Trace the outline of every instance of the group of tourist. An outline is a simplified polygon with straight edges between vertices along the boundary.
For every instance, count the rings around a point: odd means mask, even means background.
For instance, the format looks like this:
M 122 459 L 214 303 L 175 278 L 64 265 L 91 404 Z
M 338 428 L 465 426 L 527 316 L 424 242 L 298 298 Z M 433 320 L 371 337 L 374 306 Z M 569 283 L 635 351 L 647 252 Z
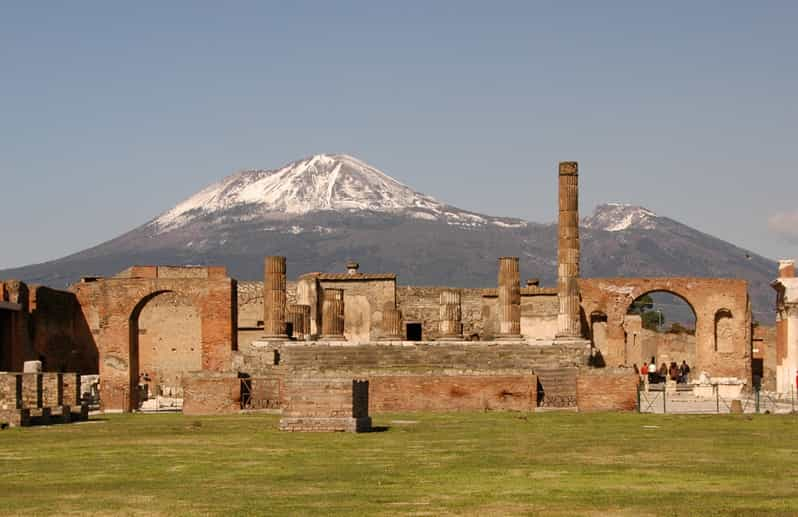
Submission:
M 687 383 L 689 379 L 690 368 L 684 359 L 680 366 L 675 361 L 671 362 L 669 367 L 664 361 L 658 369 L 653 356 L 650 363 L 644 362 L 641 368 L 634 364 L 635 372 L 639 374 L 642 382 L 647 382 L 650 384 L 665 382 L 669 379 L 679 383 Z

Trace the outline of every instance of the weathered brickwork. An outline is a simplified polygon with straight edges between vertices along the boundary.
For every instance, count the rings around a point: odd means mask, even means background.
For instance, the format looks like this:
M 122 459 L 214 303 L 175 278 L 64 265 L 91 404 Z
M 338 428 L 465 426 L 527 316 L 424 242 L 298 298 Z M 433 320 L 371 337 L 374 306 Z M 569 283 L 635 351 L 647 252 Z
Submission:
M 637 388 L 640 377 L 630 368 L 619 368 L 617 369 L 581 369 L 577 377 L 577 404 L 580 411 L 632 411 L 636 409 L 637 403 Z
M 201 415 L 234 413 L 241 410 L 241 379 L 234 373 L 196 372 L 183 376 L 183 413 L 187 415 Z
M 634 300 L 645 294 L 656 291 L 665 291 L 682 297 L 692 308 L 696 316 L 696 351 L 695 364 L 690 366 L 695 374 L 705 371 L 714 377 L 735 377 L 750 383 L 751 375 L 751 313 L 746 280 L 699 278 L 607 278 L 603 279 L 580 279 L 579 284 L 582 300 L 583 321 L 590 321 L 592 315 L 600 314 L 606 317 L 606 349 L 604 355 L 606 363 L 611 366 L 624 364 L 624 355 L 627 346 L 624 325 L 628 309 Z M 719 323 L 723 325 L 719 332 Z
M 369 381 L 336 378 L 291 376 L 285 379 L 285 399 L 282 417 L 280 421 L 280 429 L 287 431 L 338 431 L 361 432 L 369 430 L 371 423 L 368 415 L 369 405 Z
M 63 398 L 63 374 L 59 373 L 46 372 L 41 374 L 42 378 L 42 405 L 45 407 L 54 407 L 64 405 Z
M 81 304 L 85 318 L 89 323 L 99 354 L 99 365 L 101 398 L 104 409 L 131 410 L 138 406 L 138 385 L 140 381 L 139 346 L 139 319 L 142 309 L 152 300 L 165 293 L 174 292 L 190 300 L 199 313 L 201 332 L 199 347 L 201 351 L 201 368 L 206 371 L 226 371 L 230 369 L 232 351 L 236 348 L 236 283 L 226 275 L 224 268 L 165 268 L 146 266 L 136 266 L 115 277 L 76 284 L 72 288 Z
M 88 419 L 88 406 L 80 404 L 79 400 L 72 404 L 66 403 L 63 393 L 63 377 L 73 378 L 78 374 L 45 373 L 32 373 L 0 372 L 0 424 L 7 424 L 12 426 L 45 425 L 84 420 Z
M 371 413 L 398 411 L 444 411 L 467 410 L 504 410 L 533 411 L 537 405 L 537 377 L 533 375 L 432 375 L 376 376 L 370 377 L 369 409 Z

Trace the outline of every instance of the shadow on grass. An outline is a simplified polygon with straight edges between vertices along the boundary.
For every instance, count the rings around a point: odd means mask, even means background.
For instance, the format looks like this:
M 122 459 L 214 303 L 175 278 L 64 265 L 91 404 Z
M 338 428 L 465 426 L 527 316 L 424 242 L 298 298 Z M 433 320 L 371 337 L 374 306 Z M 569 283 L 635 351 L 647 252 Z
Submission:
M 369 432 L 372 433 L 377 433 L 386 432 L 391 429 L 390 428 L 389 426 L 372 426 Z

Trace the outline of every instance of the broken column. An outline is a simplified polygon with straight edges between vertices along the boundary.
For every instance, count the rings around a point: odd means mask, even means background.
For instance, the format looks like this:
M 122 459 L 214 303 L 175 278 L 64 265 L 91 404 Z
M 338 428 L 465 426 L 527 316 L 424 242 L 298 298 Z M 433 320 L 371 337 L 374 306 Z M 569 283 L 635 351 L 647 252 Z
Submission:
M 287 339 L 285 319 L 286 311 L 286 259 L 282 256 L 267 256 L 264 265 L 264 289 L 263 293 L 264 315 L 264 332 L 266 338 Z
M 337 289 L 329 288 L 324 290 L 322 313 L 322 334 L 321 338 L 324 340 L 344 340 L 344 293 L 343 289 Z
M 461 321 L 462 317 L 461 300 L 461 291 L 446 289 L 440 293 L 440 320 L 439 327 L 440 335 L 439 339 L 462 339 L 462 326 Z
M 309 338 L 310 334 L 310 306 L 301 304 L 291 304 L 287 306 L 287 321 L 291 327 L 291 337 L 297 340 L 305 340 Z
M 402 312 L 396 306 L 395 302 L 388 301 L 383 305 L 382 320 L 382 334 L 381 339 L 386 340 L 403 340 L 402 323 Z
M 581 331 L 579 293 L 578 284 L 580 261 L 579 226 L 578 203 L 578 162 L 560 162 L 559 167 L 559 200 L 558 253 L 558 292 L 559 308 L 557 338 L 581 338 Z
M 518 257 L 500 257 L 499 261 L 498 284 L 498 310 L 499 330 L 498 339 L 521 339 L 520 330 L 520 282 L 519 261 Z
M 795 274 L 795 263 L 791 260 L 779 260 L 779 275 L 776 281 L 771 284 L 777 292 L 776 345 L 776 388 L 779 393 L 794 393 L 798 384 L 798 279 Z

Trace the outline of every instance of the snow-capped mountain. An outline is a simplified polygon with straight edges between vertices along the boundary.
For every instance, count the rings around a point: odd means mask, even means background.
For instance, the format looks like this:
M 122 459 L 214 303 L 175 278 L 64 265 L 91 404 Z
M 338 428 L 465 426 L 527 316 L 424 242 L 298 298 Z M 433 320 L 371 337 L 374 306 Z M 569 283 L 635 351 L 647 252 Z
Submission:
M 421 193 L 350 155 L 315 155 L 275 169 L 246 170 L 224 178 L 147 223 L 103 244 L 55 261 L 0 272 L 0 278 L 13 278 L 62 288 L 84 276 L 113 274 L 133 264 L 214 264 L 227 266 L 230 275 L 241 280 L 260 280 L 264 255 L 286 255 L 289 278 L 310 271 L 342 271 L 347 259 L 357 259 L 365 272 L 396 272 L 402 284 L 470 286 L 496 286 L 496 257 L 507 255 L 519 257 L 523 277 L 539 277 L 545 286 L 556 283 L 557 226 L 507 218 L 499 218 L 459 209 Z M 773 317 L 770 280 L 776 271 L 776 263 L 638 206 L 605 204 L 582 221 L 582 274 L 588 277 L 611 276 L 714 276 L 749 279 L 757 319 L 765 321 Z M 556 209 L 557 192 L 536 198 Z
M 580 225 L 586 228 L 615 232 L 632 229 L 647 230 L 651 230 L 656 227 L 658 216 L 653 212 L 645 208 L 629 204 L 613 203 L 606 203 L 597 206 L 592 215 L 583 219 Z
M 333 211 L 350 213 L 363 212 L 377 212 L 401 214 L 420 219 L 473 227 L 492 223 L 502 226 L 523 227 L 524 221 L 482 216 L 452 207 L 416 191 L 368 164 L 346 154 L 319 154 L 270 170 L 245 170 L 230 176 L 206 188 L 155 219 L 150 225 L 157 234 L 177 229 L 203 218 L 220 222 L 232 214 L 236 220 L 243 221 L 258 219 L 278 219 L 317 212 Z

